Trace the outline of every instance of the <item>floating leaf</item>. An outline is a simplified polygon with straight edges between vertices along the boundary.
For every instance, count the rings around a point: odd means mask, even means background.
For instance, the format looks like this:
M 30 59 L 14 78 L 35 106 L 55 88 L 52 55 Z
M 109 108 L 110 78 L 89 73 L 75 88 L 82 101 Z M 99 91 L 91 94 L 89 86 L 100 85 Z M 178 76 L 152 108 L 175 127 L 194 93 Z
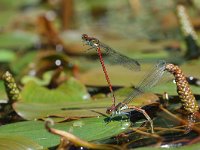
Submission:
M 8 26 L 8 25 L 15 17 L 13 14 L 17 12 L 13 10 L 7 10 L 5 11 L 1 11 L 0 16 L 0 27 L 4 27 Z M 1 5 L 2 7 L 2 2 Z
M 59 116 L 65 118 L 65 117 L 69 118 L 70 117 L 96 116 L 99 114 L 95 112 L 92 111 L 96 111 L 100 110 L 100 112 L 105 112 L 105 107 L 106 105 L 104 103 L 104 107 L 97 105 L 95 105 L 95 102 L 91 103 L 88 98 L 89 94 L 88 94 L 84 85 L 83 85 L 78 81 L 73 78 L 72 78 L 60 85 L 58 88 L 50 90 L 44 87 L 38 85 L 34 82 L 31 82 L 27 83 L 22 91 L 21 96 L 22 94 L 22 101 L 18 102 L 13 105 L 13 107 L 18 114 L 22 117 L 29 120 L 48 117 L 49 116 Z
M 196 61 L 191 61 L 182 65 L 181 68 L 183 70 L 184 74 L 188 76 L 192 76 L 198 78 L 200 78 L 200 73 L 198 69 L 196 69 L 200 67 L 200 61 L 198 60 L 194 60 Z
M 60 117 L 60 121 L 64 120 L 68 118 L 79 117 L 97 116 L 101 113 L 105 113 L 106 112 L 106 108 L 111 105 L 111 101 L 105 100 L 103 101 L 86 101 L 80 102 L 52 103 L 45 103 L 47 104 L 41 103 L 22 102 L 18 102 L 13 105 L 14 110 L 22 117 L 25 119 L 30 120 L 38 119 L 47 117 L 54 116 Z
M 6 0 L 1 0 L 1 5 L 5 7 L 2 8 L 11 9 L 19 9 L 20 6 L 30 4 L 28 5 L 33 4 L 34 4 L 38 2 L 38 0 L 27 0 L 29 1 L 25 0 L 20 0 L 11 2 Z
M 47 117 L 54 116 L 60 117 L 59 121 L 61 121 L 72 117 L 82 117 L 97 116 L 100 114 L 106 114 L 106 110 L 110 105 L 111 107 L 112 103 L 111 98 L 105 98 L 103 99 L 99 99 L 95 101 L 93 100 L 84 101 L 80 102 L 76 102 L 56 103 L 42 103 L 22 102 L 16 102 L 13 106 L 14 110 L 23 118 L 28 120 L 43 119 Z M 130 103 L 130 105 L 139 106 L 150 104 L 158 100 L 157 96 L 153 94 L 148 93 L 143 95 L 139 97 L 135 98 L 133 102 Z M 118 97 L 117 102 L 118 102 L 124 99 Z
M 39 78 L 35 76 L 26 75 L 24 76 L 23 77 L 21 81 L 24 85 L 27 84 L 28 84 L 28 82 L 32 81 L 36 83 L 38 85 L 43 86 L 48 85 L 51 79 L 52 75 L 52 71 L 47 71 L 49 72 L 45 72 L 42 77 L 42 79 Z
M 22 91 L 21 96 L 22 94 L 22 100 L 25 102 L 32 102 L 37 103 L 35 102 L 44 103 L 55 103 L 66 102 L 81 101 L 89 98 L 89 94 L 88 94 L 86 89 L 84 85 L 82 85 L 79 81 L 74 79 L 75 78 L 70 78 L 69 80 L 63 83 L 56 89 L 49 90 L 49 89 L 43 87 L 36 84 L 35 82 L 31 82 L 27 83 Z
M 175 83 L 171 81 L 172 82 L 169 82 L 158 85 L 151 90 L 152 92 L 162 94 L 165 92 L 166 92 L 170 95 L 178 95 L 177 92 L 177 88 Z M 200 94 L 200 88 L 196 86 L 190 85 L 192 86 L 190 86 L 193 93 L 196 94 Z
M 3 34 L 0 35 L 0 48 L 8 48 L 23 49 L 23 48 L 31 46 L 38 41 L 38 37 L 34 34 L 29 33 L 20 31 L 16 31 L 16 32 L 7 33 Z
M 34 52 L 29 52 L 25 54 L 18 59 L 18 58 L 14 60 L 11 64 L 11 69 L 17 74 L 21 73 L 24 69 L 25 68 L 29 65 L 28 64 L 32 62 L 35 57 L 36 57 L 37 53 L 36 51 L 32 51 Z
M 74 117 L 81 117 L 96 116 L 100 113 L 105 113 L 107 107 L 111 106 L 111 98 L 104 99 L 100 99 L 97 101 L 82 101 L 84 100 L 82 96 L 86 95 L 87 93 L 84 86 L 74 79 L 72 78 L 58 87 L 57 89 L 49 90 L 45 88 L 40 86 L 33 82 L 26 84 L 22 92 L 22 101 L 14 104 L 13 107 L 18 114 L 25 119 L 30 120 L 39 119 L 43 119 L 47 117 L 53 116 L 57 116 L 63 118 L 58 120 L 62 121 L 62 119 Z M 153 94 L 146 94 L 148 95 L 143 95 L 135 99 L 132 104 L 138 106 L 145 105 L 156 101 L 159 98 Z M 126 98 L 126 96 L 134 89 L 130 89 L 126 94 L 120 94 L 120 91 L 116 92 L 117 102 L 119 102 Z
M 112 84 L 112 85 L 117 86 L 136 86 L 149 72 L 153 66 L 152 64 L 143 64 L 141 70 L 142 71 L 131 71 L 123 67 L 119 66 L 111 66 L 107 65 L 108 74 L 109 74 Z M 104 74 L 101 67 L 97 67 L 93 69 L 92 69 L 85 73 L 80 76 L 80 80 L 85 84 L 87 85 L 98 86 L 107 86 L 107 82 L 106 82 Z
M 2 81 L 0 81 L 0 100 L 4 100 L 3 101 L 7 100 L 7 97 L 5 89 L 4 82 Z
M 55 128 L 62 130 L 67 131 L 77 136 L 82 139 L 87 141 L 91 141 L 108 138 L 118 134 L 126 130 L 127 130 L 130 125 L 130 123 L 125 121 L 112 121 L 108 123 L 104 121 L 105 117 L 100 117 L 96 118 L 92 118 L 82 119 L 75 121 L 63 123 L 55 124 Z M 59 144 L 59 137 L 49 133 L 44 127 L 44 122 L 36 121 L 24 121 L 26 122 L 12 123 L 14 124 L 4 125 L 0 127 L 0 136 L 6 136 L 10 135 L 15 136 L 23 136 L 34 141 L 40 145 L 44 146 L 45 147 L 51 147 L 56 145 Z M 135 125 L 140 127 L 141 122 Z
M 0 146 L 1 150 L 44 150 L 43 146 L 38 145 L 36 142 L 30 139 L 28 139 L 25 137 L 17 135 L 18 136 L 14 135 L 14 136 L 10 134 L 11 135 L 0 135 Z
M 0 49 L 0 62 L 10 62 L 14 60 L 15 59 L 15 55 L 14 52 L 7 49 L 8 50 L 4 49 Z

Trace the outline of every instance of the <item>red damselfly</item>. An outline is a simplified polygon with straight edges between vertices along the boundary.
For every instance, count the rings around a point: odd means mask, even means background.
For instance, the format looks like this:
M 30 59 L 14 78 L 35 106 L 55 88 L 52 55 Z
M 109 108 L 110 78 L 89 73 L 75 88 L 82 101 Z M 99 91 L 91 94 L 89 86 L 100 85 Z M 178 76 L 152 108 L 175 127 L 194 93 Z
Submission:
M 159 80 L 160 80 L 164 73 L 166 71 L 174 75 L 177 87 L 177 92 L 182 103 L 182 108 L 189 114 L 193 114 L 197 112 L 198 112 L 199 108 L 194 96 L 191 91 L 188 83 L 185 76 L 184 75 L 179 67 L 173 64 L 167 63 L 164 61 L 159 61 L 153 69 L 131 93 L 121 102 L 116 105 L 115 104 L 115 98 L 114 96 L 113 105 L 107 109 L 106 113 L 111 114 L 111 118 L 115 117 L 116 116 L 122 115 L 126 113 L 125 110 L 130 109 L 134 109 L 142 113 L 150 123 L 152 131 L 153 133 L 153 123 L 151 119 L 144 109 L 142 109 L 134 106 L 128 105 L 130 102 L 134 100 L 134 98 L 142 94 L 148 90 L 156 85 Z M 89 36 L 83 33 L 82 38 L 86 43 L 86 44 L 91 46 L 92 48 L 96 48 L 99 55 L 100 61 L 102 65 L 107 81 L 112 93 L 112 87 L 109 80 L 104 63 L 101 52 L 101 49 L 104 49 L 107 55 L 110 55 L 110 58 L 112 58 L 112 62 L 118 64 L 120 64 L 132 70 L 137 70 L 140 66 L 140 64 L 135 60 L 118 53 L 106 45 L 102 43 L 97 39 Z
M 102 66 L 103 71 L 111 93 L 112 93 L 113 100 L 113 104 L 115 105 L 116 99 L 113 91 L 111 82 L 107 71 L 104 63 L 104 59 L 103 59 L 101 50 L 104 50 L 106 55 L 107 60 L 112 64 L 118 64 L 123 66 L 131 70 L 138 71 L 140 70 L 140 64 L 134 59 L 128 57 L 115 51 L 115 50 L 111 48 L 105 44 L 101 42 L 97 39 L 93 37 L 89 37 L 87 34 L 83 34 L 82 37 L 83 41 L 88 45 L 91 46 L 91 49 L 96 48 L 97 52 L 99 56 L 100 62 Z
M 140 70 L 140 64 L 135 60 L 121 54 L 117 52 L 108 46 L 102 43 L 97 39 L 92 37 L 90 37 L 86 34 L 82 34 L 82 38 L 86 44 L 97 50 L 104 73 L 106 77 L 106 79 L 110 88 L 110 90 L 113 94 L 113 104 L 112 106 L 108 108 L 106 112 L 109 114 L 111 114 L 111 118 L 116 117 L 114 116 L 122 115 L 124 114 L 123 110 L 130 109 L 134 109 L 142 113 L 150 123 L 152 131 L 153 133 L 153 123 L 151 119 L 144 109 L 142 109 L 135 106 L 128 106 L 129 103 L 136 97 L 142 94 L 148 90 L 150 88 L 156 85 L 157 82 L 159 81 L 163 74 L 165 69 L 166 63 L 165 61 L 160 61 L 156 66 L 143 80 L 139 85 L 138 87 L 133 90 L 134 91 L 130 93 L 126 99 L 116 105 L 115 104 L 115 97 L 113 92 L 111 83 L 106 70 L 102 56 L 101 49 L 103 49 L 110 58 L 111 63 L 123 65 L 125 67 L 132 70 Z

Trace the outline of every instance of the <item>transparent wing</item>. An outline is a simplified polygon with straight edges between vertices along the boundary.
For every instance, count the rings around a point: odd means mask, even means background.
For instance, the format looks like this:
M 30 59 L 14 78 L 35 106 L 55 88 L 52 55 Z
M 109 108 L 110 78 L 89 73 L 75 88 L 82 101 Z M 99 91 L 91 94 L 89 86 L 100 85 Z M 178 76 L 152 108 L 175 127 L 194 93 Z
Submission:
M 100 42 L 99 45 L 101 49 L 104 49 L 106 55 L 106 59 L 110 64 L 115 65 L 121 65 L 126 68 L 130 70 L 137 71 L 141 70 L 140 69 L 140 65 L 139 62 L 134 59 L 128 57 L 124 55 L 119 53 L 120 52 L 117 52 L 108 46 L 103 43 Z
M 138 87 L 135 88 L 122 103 L 128 104 L 129 103 L 136 97 L 142 94 L 147 91 L 151 88 L 154 87 L 161 78 L 165 70 L 166 62 L 164 61 L 159 61 L 157 64 L 147 76 L 145 76 L 145 77 L 141 82 Z

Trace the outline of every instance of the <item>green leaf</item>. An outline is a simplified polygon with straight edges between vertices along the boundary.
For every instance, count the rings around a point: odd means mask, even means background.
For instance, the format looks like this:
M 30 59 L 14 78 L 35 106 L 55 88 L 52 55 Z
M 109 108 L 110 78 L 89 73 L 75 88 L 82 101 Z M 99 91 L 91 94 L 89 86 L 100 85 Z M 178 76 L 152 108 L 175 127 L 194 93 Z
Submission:
M 178 95 L 177 92 L 176 84 L 171 81 L 171 82 L 164 83 L 157 86 L 152 89 L 151 91 L 155 93 L 164 94 L 162 93 L 166 92 L 170 95 Z M 194 94 L 200 94 L 200 88 L 196 86 L 190 85 L 192 86 L 190 86 L 193 93 Z
M 106 110 L 107 107 L 111 105 L 111 101 L 110 100 L 98 101 L 93 101 L 89 100 L 89 101 L 76 102 L 56 103 L 45 103 L 47 104 L 42 103 L 22 102 L 18 102 L 14 103 L 13 107 L 16 112 L 22 117 L 25 119 L 30 120 L 41 119 L 52 116 L 57 116 L 61 119 L 59 121 L 65 120 L 66 118 L 75 117 L 79 117 L 98 116 L 100 112 L 101 113 L 105 114 Z
M 31 5 L 32 3 L 32 5 L 36 3 L 38 3 L 39 0 L 23 0 L 13 1 L 1 0 L 1 5 L 5 7 L 2 8 L 11 9 L 19 9 L 20 6 L 25 5 L 29 5 L 27 4 Z
M 106 67 L 113 86 L 135 86 L 139 84 L 146 76 L 151 70 L 155 65 L 154 63 L 154 65 L 147 63 L 149 64 L 143 64 L 141 70 L 142 71 L 132 71 L 125 68 L 121 66 L 111 66 L 107 65 Z M 82 74 L 81 73 L 80 79 L 83 83 L 87 85 L 98 86 L 107 86 L 107 82 L 106 82 L 104 74 L 100 65 L 98 66 L 100 67 L 96 67 L 93 69 L 89 70 L 89 71 Z
M 23 49 L 31 46 L 38 41 L 38 37 L 34 34 L 29 33 L 20 31 L 16 31 L 16 32 L 5 33 L 0 35 L 0 48 L 6 48 Z
M 129 122 L 120 120 L 121 121 L 112 121 L 108 123 L 104 121 L 106 117 L 95 117 L 97 118 L 92 118 L 82 119 L 75 121 L 63 123 L 56 124 L 54 127 L 55 128 L 72 133 L 82 139 L 87 141 L 91 141 L 108 138 L 118 134 L 126 130 L 127 130 L 130 125 L 130 123 Z M 51 147 L 56 145 L 60 143 L 59 142 L 60 137 L 56 135 L 50 134 L 44 127 L 44 122 L 36 121 L 24 121 L 26 122 L 12 123 L 14 124 L 4 125 L 0 127 L 0 136 L 6 136 L 10 135 L 15 136 L 23 136 L 34 141 L 40 145 L 44 146 L 45 147 Z M 141 122 L 135 125 L 140 127 Z
M 18 114 L 25 119 L 29 120 L 41 118 L 45 118 L 49 116 L 58 116 L 63 118 L 61 119 L 65 119 L 65 117 L 72 117 L 76 116 L 77 117 L 96 116 L 99 114 L 92 111 L 96 111 L 105 112 L 105 107 L 109 105 L 104 104 L 103 107 L 102 107 L 98 105 L 94 103 L 96 102 L 91 103 L 91 99 L 89 102 L 89 95 L 84 85 L 82 84 L 77 80 L 73 78 L 70 78 L 70 79 L 59 86 L 58 88 L 50 90 L 44 87 L 40 86 L 34 82 L 31 82 L 27 83 L 21 93 L 22 101 L 18 102 L 16 102 L 13 106 L 13 107 Z M 99 108 L 95 107 L 98 106 Z
M 111 97 L 95 100 L 82 100 L 84 99 L 77 95 L 80 94 L 82 90 L 81 89 L 82 86 L 78 86 L 78 82 L 72 78 L 72 80 L 70 80 L 54 90 L 49 90 L 43 87 L 39 86 L 33 82 L 28 83 L 25 87 L 22 92 L 22 101 L 17 102 L 12 105 L 14 109 L 19 115 L 25 119 L 30 120 L 39 119 L 43 119 L 47 117 L 57 116 L 59 119 L 54 117 L 54 120 L 60 121 L 65 120 L 65 118 L 96 116 L 100 113 L 105 114 L 107 107 L 112 105 Z M 148 93 L 141 96 L 135 99 L 130 105 L 140 106 L 146 104 L 151 103 L 159 99 L 153 94 Z M 126 96 L 119 97 L 117 93 L 117 103 L 123 100 Z M 74 81 L 78 88 L 72 88 Z M 79 97 L 76 101 L 75 98 L 78 96 Z
M 4 82 L 2 81 L 0 81 L 0 100 L 4 100 L 3 101 L 7 100 L 7 97 L 5 89 Z
M 0 49 L 0 62 L 10 62 L 15 59 L 15 53 L 14 52 L 7 49 L 8 50 L 4 49 Z
M 22 91 L 22 101 L 16 102 L 13 106 L 14 110 L 23 118 L 29 120 L 39 119 L 43 119 L 47 117 L 57 116 L 61 118 L 53 118 L 57 121 L 61 121 L 65 119 L 65 118 L 95 116 L 100 115 L 97 112 L 105 114 L 107 107 L 111 106 L 112 100 L 111 102 L 112 97 L 105 99 L 106 98 L 96 101 L 86 100 L 82 97 L 87 94 L 85 87 L 76 80 L 72 78 L 61 85 L 57 89 L 49 90 L 40 86 L 33 82 L 29 82 L 29 83 L 25 85 L 24 89 Z M 148 94 L 147 95 L 143 95 L 135 99 L 131 105 L 139 106 L 151 103 L 159 99 L 156 95 Z M 129 92 L 125 91 L 120 92 L 120 91 L 116 92 L 117 102 L 121 101 L 126 98 L 131 89 L 130 88 Z
M 69 80 L 63 83 L 56 89 L 49 90 L 49 89 L 43 87 L 38 85 L 34 82 L 31 82 L 27 83 L 22 91 L 21 96 L 22 94 L 22 99 L 24 102 L 28 102 L 51 103 L 55 103 L 66 102 L 81 101 L 89 98 L 89 94 L 88 94 L 86 89 L 84 85 L 82 84 L 77 80 L 73 78 L 70 78 Z
M 21 81 L 24 85 L 28 84 L 28 82 L 32 81 L 36 83 L 37 85 L 44 86 L 48 85 L 51 79 L 52 75 L 52 71 L 47 71 L 49 72 L 45 72 L 42 77 L 42 79 L 39 78 L 35 76 L 26 75 L 24 76 L 23 77 Z
M 36 142 L 30 139 L 25 138 L 27 137 L 12 135 L 0 135 L 0 149 L 3 150 L 43 150 L 43 146 L 38 145 Z
M 16 13 L 16 11 L 12 10 L 7 10 L 5 11 L 1 11 L 0 16 L 0 27 L 7 27 L 10 22 L 11 24 L 11 22 L 15 17 L 15 15 L 12 15 Z M 2 4 L 1 5 L 2 7 Z
M 11 69 L 17 74 L 21 73 L 24 69 L 25 68 L 29 65 L 28 64 L 32 62 L 35 57 L 36 57 L 37 53 L 36 51 L 31 52 L 33 51 L 29 52 L 25 54 L 14 60 L 11 64 Z

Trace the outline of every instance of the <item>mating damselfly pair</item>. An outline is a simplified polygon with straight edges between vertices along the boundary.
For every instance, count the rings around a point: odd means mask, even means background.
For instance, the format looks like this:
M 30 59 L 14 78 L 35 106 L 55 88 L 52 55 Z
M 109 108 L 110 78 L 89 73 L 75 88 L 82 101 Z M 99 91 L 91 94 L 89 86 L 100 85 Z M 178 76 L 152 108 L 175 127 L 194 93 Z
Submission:
M 111 118 L 115 116 L 120 115 L 122 114 L 124 110 L 129 109 L 134 109 L 142 113 L 150 123 L 151 127 L 151 131 L 154 132 L 153 129 L 153 122 L 149 116 L 146 112 L 146 111 L 138 107 L 129 105 L 134 99 L 136 97 L 144 93 L 150 89 L 151 88 L 155 86 L 162 77 L 165 71 L 167 71 L 171 73 L 175 76 L 175 78 L 177 85 L 177 89 L 179 96 L 182 100 L 182 102 L 189 101 L 191 105 L 187 104 L 186 103 L 184 108 L 189 112 L 193 113 L 192 112 L 197 110 L 199 106 L 195 103 L 195 99 L 189 87 L 189 85 L 185 79 L 185 77 L 177 66 L 167 63 L 166 62 L 162 60 L 157 63 L 150 73 L 147 74 L 147 75 L 133 91 L 121 102 L 116 105 L 116 100 L 112 87 L 110 79 L 107 72 L 102 54 L 103 49 L 105 53 L 108 58 L 110 63 L 113 64 L 118 64 L 123 66 L 131 70 L 136 71 L 140 70 L 140 63 L 134 59 L 128 57 L 115 51 L 115 50 L 111 48 L 97 39 L 93 37 L 90 37 L 86 34 L 82 34 L 82 38 L 85 44 L 91 46 L 90 50 L 91 49 L 96 49 L 97 53 L 98 53 L 101 65 L 111 93 L 113 98 L 113 103 L 111 107 L 107 108 L 107 109 L 106 113 L 111 114 Z M 180 88 L 180 86 L 179 85 L 183 83 L 182 82 L 186 83 L 184 85 L 188 88 Z M 182 78 L 179 77 L 181 76 Z M 186 90 L 188 91 L 183 91 Z

